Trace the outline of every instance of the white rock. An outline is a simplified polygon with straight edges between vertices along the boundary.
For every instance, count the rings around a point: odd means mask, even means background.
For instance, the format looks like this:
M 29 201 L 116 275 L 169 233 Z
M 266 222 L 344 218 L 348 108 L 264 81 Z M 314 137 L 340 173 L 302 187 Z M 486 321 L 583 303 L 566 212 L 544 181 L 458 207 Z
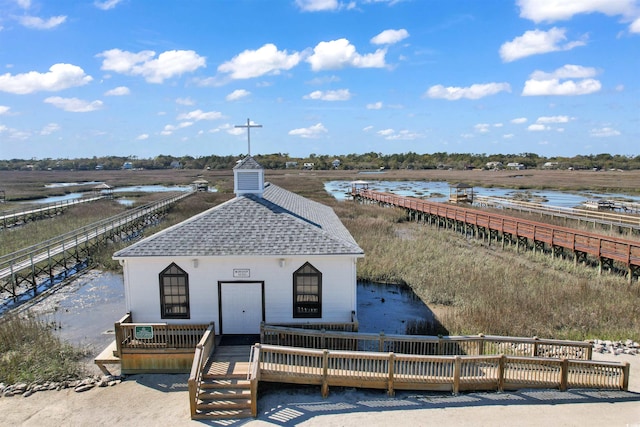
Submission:
M 91 384 L 85 384 L 75 387 L 75 392 L 83 392 L 91 389 L 95 386 L 92 382 Z

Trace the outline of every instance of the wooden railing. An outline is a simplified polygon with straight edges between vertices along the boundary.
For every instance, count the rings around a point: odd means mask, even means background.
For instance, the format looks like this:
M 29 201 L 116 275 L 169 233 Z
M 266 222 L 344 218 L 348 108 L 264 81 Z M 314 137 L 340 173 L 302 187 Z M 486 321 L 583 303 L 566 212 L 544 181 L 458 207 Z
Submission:
M 469 336 L 440 336 L 394 335 L 318 330 L 305 330 L 262 324 L 261 329 L 261 343 L 272 345 L 335 350 L 354 350 L 374 352 L 389 352 L 422 355 L 491 355 L 504 354 L 516 356 L 559 358 L 590 360 L 592 356 L 592 346 L 589 342 L 516 337 L 509 337 L 485 335 Z
M 457 356 L 428 356 L 373 352 L 321 350 L 265 345 L 256 345 L 259 364 L 259 371 L 253 375 L 263 381 L 321 385 L 323 396 L 328 396 L 329 386 L 361 387 L 384 389 L 392 396 L 396 389 L 415 390 L 450 390 L 455 393 L 465 390 L 499 390 L 540 387 L 547 388 L 557 388 L 563 391 L 569 388 L 596 388 L 628 390 L 629 364 L 560 359 L 522 357 L 502 355 Z
M 129 312 L 121 319 L 115 323 L 115 333 L 118 357 L 123 351 L 153 349 L 192 349 L 198 344 L 206 330 L 211 326 L 208 324 L 177 324 L 155 323 L 132 323 L 132 317 Z M 136 336 L 136 328 L 146 328 L 151 326 L 152 336 L 148 337 L 144 337 Z
M 554 248 L 563 248 L 571 251 L 576 254 L 576 261 L 578 254 L 590 255 L 600 260 L 605 259 L 622 263 L 627 267 L 629 283 L 640 269 L 640 246 L 639 242 L 582 231 L 518 218 L 440 203 L 368 190 L 359 190 L 353 195 L 356 197 L 406 209 L 410 211 L 424 213 L 428 215 L 443 218 L 449 221 L 462 223 L 492 231 L 519 239 L 526 239 L 532 242 L 542 243 Z
M 355 311 L 351 311 L 351 322 L 320 322 L 298 323 L 285 323 L 269 324 L 269 326 L 288 328 L 292 328 L 295 330 L 320 330 L 333 331 L 354 332 L 358 332 L 359 324 Z M 261 326 L 261 332 L 264 328 L 266 323 L 262 321 Z M 261 334 L 261 342 L 264 343 L 262 339 L 262 331 Z
M 249 363 L 248 378 L 247 378 L 250 382 L 251 404 L 251 413 L 253 417 L 257 416 L 258 387 L 260 379 L 260 361 L 261 355 L 260 350 L 260 346 L 253 345 L 251 349 Z
M 144 222 L 157 213 L 165 210 L 169 206 L 194 193 L 188 192 L 169 197 L 135 208 L 114 216 L 79 228 L 73 231 L 39 243 L 12 253 L 0 256 L 0 293 L 7 292 L 9 297 L 16 298 L 23 292 L 31 290 L 36 295 L 38 279 L 52 278 L 57 274 L 56 267 L 67 271 L 67 261 L 74 265 L 82 258 L 86 258 L 88 250 L 109 239 L 120 239 L 122 231 L 138 222 Z
M 593 221 L 604 225 L 629 227 L 636 230 L 640 228 L 640 216 L 601 211 L 596 211 L 584 209 L 566 207 L 552 206 L 538 203 L 523 201 L 491 196 L 476 196 L 475 201 L 478 205 L 497 206 L 507 209 L 517 210 L 523 212 L 530 212 L 580 220 Z
M 215 349 L 215 330 L 214 323 L 211 323 L 196 346 L 192 365 L 188 382 L 189 397 L 191 417 L 193 418 L 196 414 L 197 410 L 198 396 L 198 388 L 202 378 L 202 371 L 214 349 Z

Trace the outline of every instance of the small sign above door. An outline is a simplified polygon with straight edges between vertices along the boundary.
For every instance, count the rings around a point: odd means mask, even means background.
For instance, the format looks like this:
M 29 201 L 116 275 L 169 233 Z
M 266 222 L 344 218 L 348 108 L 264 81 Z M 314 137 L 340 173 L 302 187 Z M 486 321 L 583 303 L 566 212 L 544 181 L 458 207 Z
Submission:
M 250 278 L 250 269 L 233 269 L 233 277 L 236 278 Z

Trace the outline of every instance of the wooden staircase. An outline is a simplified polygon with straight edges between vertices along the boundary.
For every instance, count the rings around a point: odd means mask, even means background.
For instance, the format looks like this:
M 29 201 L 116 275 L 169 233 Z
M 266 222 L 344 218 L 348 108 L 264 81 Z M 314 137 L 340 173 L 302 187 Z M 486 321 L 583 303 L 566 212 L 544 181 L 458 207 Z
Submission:
M 247 418 L 252 416 L 251 411 L 251 402 L 250 382 L 246 379 L 249 367 L 250 346 L 217 346 L 210 360 L 205 366 L 202 373 L 202 379 L 198 388 L 198 402 L 196 408 L 196 414 L 192 419 L 207 419 L 211 420 Z

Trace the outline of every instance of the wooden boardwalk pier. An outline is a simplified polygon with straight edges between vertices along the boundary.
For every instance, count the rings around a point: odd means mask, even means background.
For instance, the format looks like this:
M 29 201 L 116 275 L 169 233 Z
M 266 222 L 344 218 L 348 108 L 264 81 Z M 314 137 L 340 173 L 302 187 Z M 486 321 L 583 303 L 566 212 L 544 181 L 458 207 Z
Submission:
M 0 230 L 2 230 L 21 224 L 40 219 L 53 217 L 58 215 L 70 207 L 80 204 L 87 203 L 103 199 L 105 196 L 101 195 L 99 196 L 61 201 L 47 204 L 36 207 L 7 211 L 0 213 Z
M 610 211 L 594 210 L 564 207 L 552 206 L 540 203 L 515 200 L 500 197 L 475 195 L 474 200 L 475 205 L 481 207 L 488 207 L 529 213 L 558 219 L 569 220 L 577 221 L 579 223 L 592 224 L 595 228 L 597 224 L 604 228 L 626 230 L 633 232 L 640 232 L 640 216 L 626 213 L 618 213 Z
M 624 270 L 630 284 L 640 271 L 640 242 L 597 234 L 565 227 L 556 226 L 544 223 L 442 203 L 428 201 L 365 189 L 356 189 L 352 194 L 354 200 L 401 208 L 405 209 L 411 219 L 450 229 L 492 241 L 501 242 L 503 247 L 508 244 L 515 244 L 517 248 L 532 249 L 557 256 L 572 255 L 576 263 L 581 262 L 597 265 L 599 271 L 619 269 Z
M 188 192 L 171 196 L 81 228 L 74 231 L 9 254 L 0 257 L 0 312 L 12 305 L 37 296 L 43 288 L 47 288 L 65 279 L 85 267 L 88 260 L 96 247 L 108 241 L 119 241 L 134 237 L 145 227 L 158 221 L 158 218 L 166 213 L 171 205 L 194 193 Z

